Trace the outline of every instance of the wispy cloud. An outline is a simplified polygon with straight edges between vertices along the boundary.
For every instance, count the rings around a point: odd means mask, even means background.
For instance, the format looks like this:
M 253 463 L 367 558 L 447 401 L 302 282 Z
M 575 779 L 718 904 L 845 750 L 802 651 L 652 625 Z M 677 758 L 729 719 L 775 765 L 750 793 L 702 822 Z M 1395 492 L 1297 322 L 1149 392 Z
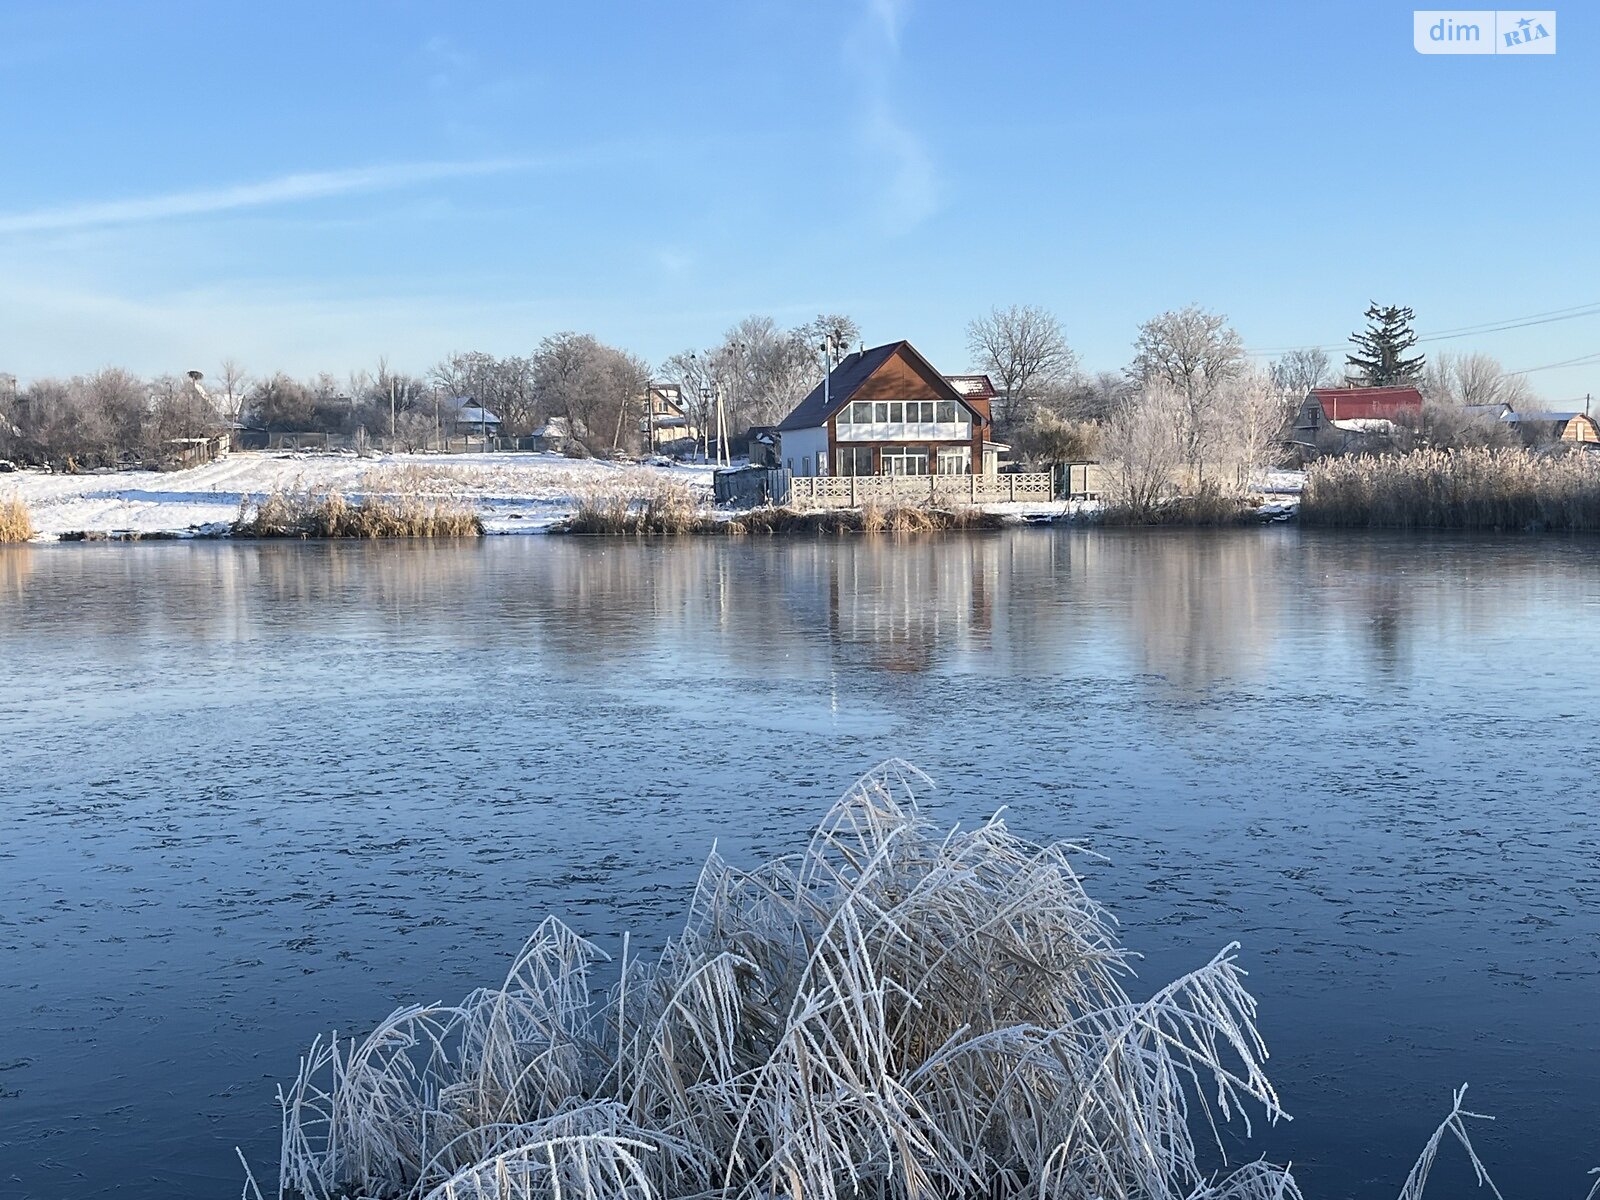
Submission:
M 935 213 L 939 204 L 938 176 L 922 139 L 900 115 L 892 99 L 893 77 L 900 55 L 901 34 L 909 14 L 911 0 L 866 0 L 862 19 L 846 48 L 862 86 L 863 102 L 858 135 L 864 149 L 882 168 L 883 186 L 877 197 L 880 219 L 887 228 L 897 232 L 908 230 Z
M 70 230 L 139 223 L 304 202 L 343 195 L 398 190 L 443 180 L 505 173 L 536 168 L 543 164 L 531 159 L 490 159 L 464 162 L 421 162 L 375 166 L 332 171 L 294 173 L 271 179 L 218 188 L 190 190 L 152 196 L 58 206 L 17 213 L 0 213 L 0 235 Z

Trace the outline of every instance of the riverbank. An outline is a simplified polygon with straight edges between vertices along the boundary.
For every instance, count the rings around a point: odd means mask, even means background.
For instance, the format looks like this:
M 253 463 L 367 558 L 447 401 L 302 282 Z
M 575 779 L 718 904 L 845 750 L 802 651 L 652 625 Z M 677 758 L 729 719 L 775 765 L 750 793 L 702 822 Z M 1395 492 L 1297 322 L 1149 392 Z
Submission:
M 637 465 L 527 453 L 442 455 L 400 454 L 363 458 L 344 454 L 241 452 L 204 466 L 176 472 L 114 471 L 74 474 L 22 471 L 5 477 L 0 489 L 26 504 L 36 541 L 143 540 L 230 536 L 242 512 L 268 497 L 337 493 L 353 506 L 369 501 L 419 502 L 465 509 L 478 519 L 485 534 L 547 533 L 576 517 L 598 497 L 649 496 L 670 488 L 702 508 L 709 509 L 713 467 Z M 1099 506 L 1094 501 L 1058 501 L 1037 504 L 1007 503 L 981 506 L 986 521 L 1050 521 L 1094 516 Z

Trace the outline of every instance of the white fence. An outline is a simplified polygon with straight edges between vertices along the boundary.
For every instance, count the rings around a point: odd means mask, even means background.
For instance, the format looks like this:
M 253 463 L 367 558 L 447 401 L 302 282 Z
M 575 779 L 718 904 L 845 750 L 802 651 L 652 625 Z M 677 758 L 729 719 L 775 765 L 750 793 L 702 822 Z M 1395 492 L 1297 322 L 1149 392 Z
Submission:
M 1049 472 L 992 475 L 866 476 L 842 477 L 791 477 L 787 504 L 796 509 L 854 508 L 868 502 L 883 505 L 925 505 L 943 507 L 1010 502 L 1042 503 L 1055 499 L 1054 479 Z

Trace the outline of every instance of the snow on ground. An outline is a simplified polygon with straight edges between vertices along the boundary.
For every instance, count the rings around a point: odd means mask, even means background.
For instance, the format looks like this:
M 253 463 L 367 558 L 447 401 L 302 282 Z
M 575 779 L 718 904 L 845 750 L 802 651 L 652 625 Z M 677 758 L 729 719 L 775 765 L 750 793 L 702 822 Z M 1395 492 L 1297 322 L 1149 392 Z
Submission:
M 632 481 L 672 480 L 710 493 L 711 467 L 645 466 L 526 453 L 435 455 L 393 454 L 367 458 L 325 453 L 240 452 L 204 466 L 176 472 L 122 471 L 75 475 L 25 471 L 0 477 L 0 494 L 15 492 L 26 502 L 39 536 L 51 540 L 73 532 L 195 535 L 223 530 L 239 515 L 241 502 L 277 491 L 337 490 L 354 499 L 368 494 L 404 492 L 472 503 L 489 532 L 539 531 L 570 514 L 583 490 Z

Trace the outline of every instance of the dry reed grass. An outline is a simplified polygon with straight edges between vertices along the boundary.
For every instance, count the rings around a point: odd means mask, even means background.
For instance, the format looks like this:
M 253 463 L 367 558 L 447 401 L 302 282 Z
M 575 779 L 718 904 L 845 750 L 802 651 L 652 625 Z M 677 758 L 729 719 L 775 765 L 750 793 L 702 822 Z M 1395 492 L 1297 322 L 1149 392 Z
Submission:
M 882 506 L 870 502 L 857 509 L 801 511 L 779 506 L 750 510 L 725 519 L 717 516 L 696 491 L 678 482 L 654 477 L 619 486 L 609 483 L 590 486 L 580 492 L 575 514 L 554 527 L 554 532 L 605 536 L 718 535 L 729 536 L 852 532 L 908 534 L 938 531 L 998 528 L 1003 519 L 970 507 L 942 510 L 910 505 Z
M 312 1200 L 358 1197 L 386 1200 L 1080 1200 L 1299 1200 L 1289 1172 L 1259 1161 L 1228 1172 L 1206 1170 L 1193 1133 L 1238 1119 L 1248 1135 L 1252 1107 L 1271 1121 L 1281 1115 L 1233 945 L 1141 1002 L 1124 989 L 1131 967 L 1111 919 L 1084 891 L 1069 845 L 1034 845 L 1013 835 L 998 817 L 970 831 L 938 829 L 915 804 L 921 773 L 892 760 L 862 778 L 828 814 L 803 851 L 744 871 L 711 854 L 693 894 L 682 930 L 652 962 L 623 947 L 617 982 L 602 993 L 590 974 L 606 954 L 552 917 L 541 923 L 498 986 L 476 990 L 459 1004 L 400 1008 L 364 1039 L 314 1041 L 282 1102 L 280 1196 Z M 1404 1194 L 1414 1200 L 1445 1132 L 1463 1133 L 1459 1098 Z
M 719 532 L 720 524 L 695 491 L 683 483 L 656 475 L 626 481 L 588 482 L 576 492 L 577 506 L 572 516 L 555 528 L 561 533 L 620 536 L 645 535 L 678 535 L 692 533 Z
M 1206 527 L 1231 526 L 1258 520 L 1255 500 L 1238 489 L 1225 487 L 1213 481 L 1208 480 L 1186 491 L 1154 498 L 1127 499 L 1114 492 L 1108 494 L 1101 518 L 1104 524 L 1122 526 L 1183 526 Z
M 36 535 L 28 507 L 20 496 L 8 496 L 0 500 L 0 544 L 28 542 Z
M 253 503 L 246 499 L 231 530 L 234 537 L 371 539 L 429 537 L 474 537 L 484 534 L 482 522 L 470 508 L 460 502 L 435 500 L 415 495 L 365 496 L 353 504 L 335 489 L 291 493 L 274 492 Z
M 1582 453 L 1537 454 L 1526 450 L 1463 449 L 1441 450 L 1427 449 L 1399 456 L 1320 459 L 1308 468 L 1299 514 L 1303 523 L 1333 527 L 1591 532 L 1600 530 L 1600 456 Z

